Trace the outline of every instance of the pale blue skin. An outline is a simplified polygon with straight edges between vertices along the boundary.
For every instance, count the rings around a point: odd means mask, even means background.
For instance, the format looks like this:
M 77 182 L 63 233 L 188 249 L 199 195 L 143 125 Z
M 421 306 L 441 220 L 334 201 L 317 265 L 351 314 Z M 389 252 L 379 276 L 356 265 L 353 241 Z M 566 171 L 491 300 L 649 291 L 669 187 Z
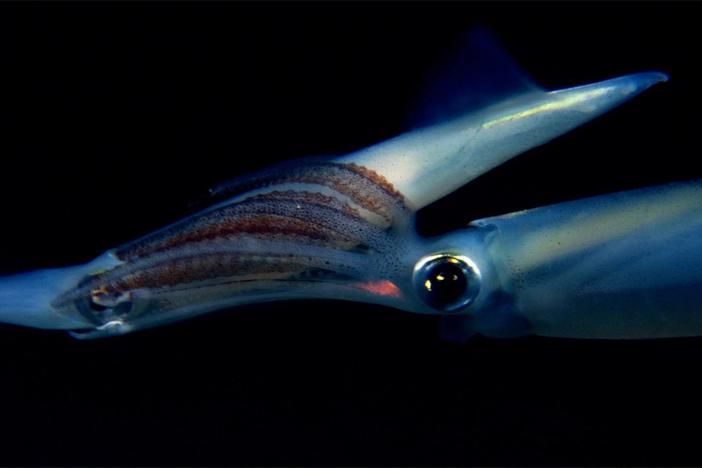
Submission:
M 49 305 L 55 297 L 75 285 L 84 275 L 111 268 L 121 263 L 108 253 L 85 265 L 12 276 L 0 280 L 0 321 L 42 328 L 95 330 L 83 336 L 94 337 L 120 334 L 239 304 L 306 297 L 331 298 L 377 303 L 412 312 L 449 315 L 449 337 L 461 339 L 477 333 L 499 337 L 533 334 L 558 337 L 597 338 L 652 338 L 702 335 L 702 181 L 693 181 L 579 200 L 471 222 L 469 228 L 430 239 L 419 238 L 410 224 L 402 236 L 404 248 L 356 266 L 351 255 L 346 263 L 371 278 L 384 278 L 395 283 L 402 292 L 400 296 L 351 292 L 325 284 L 305 292 L 280 289 L 261 294 L 233 296 L 225 301 L 199 303 L 146 320 L 127 318 L 95 327 L 73 309 L 55 310 Z M 660 72 L 645 72 L 548 93 L 534 86 L 448 121 L 425 127 L 335 160 L 341 163 L 353 163 L 370 169 L 387 179 L 403 196 L 411 211 L 420 209 L 515 156 L 571 130 L 625 102 L 651 86 L 668 78 Z M 475 270 L 474 287 L 466 306 L 448 312 L 429 307 L 416 292 L 424 280 L 417 273 L 425 259 L 445 254 L 464 259 Z

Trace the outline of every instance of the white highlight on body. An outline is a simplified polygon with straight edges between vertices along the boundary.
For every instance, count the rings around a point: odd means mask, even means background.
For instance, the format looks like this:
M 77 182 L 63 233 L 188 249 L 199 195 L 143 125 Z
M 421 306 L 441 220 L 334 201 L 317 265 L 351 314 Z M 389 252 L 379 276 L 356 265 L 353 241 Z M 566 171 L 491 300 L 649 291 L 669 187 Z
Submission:
M 660 73 L 640 73 L 568 89 L 550 92 L 537 91 L 517 96 L 449 122 L 406 134 L 338 159 L 343 163 L 352 162 L 369 168 L 382 175 L 402 193 L 413 208 L 418 209 L 452 192 L 468 182 L 517 155 L 551 140 L 621 104 L 656 83 L 666 80 L 666 76 Z

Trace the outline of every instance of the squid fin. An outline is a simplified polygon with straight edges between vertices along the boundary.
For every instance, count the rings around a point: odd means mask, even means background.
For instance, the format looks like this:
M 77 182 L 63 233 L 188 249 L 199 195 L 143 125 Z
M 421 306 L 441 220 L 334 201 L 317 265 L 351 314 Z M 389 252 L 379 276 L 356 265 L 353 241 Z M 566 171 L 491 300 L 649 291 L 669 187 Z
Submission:
M 426 78 L 425 91 L 416 102 L 416 109 L 410 119 L 411 129 L 427 126 L 455 118 L 461 115 L 516 96 L 543 91 L 504 49 L 490 32 L 483 28 L 476 28 L 460 35 L 452 49 Z

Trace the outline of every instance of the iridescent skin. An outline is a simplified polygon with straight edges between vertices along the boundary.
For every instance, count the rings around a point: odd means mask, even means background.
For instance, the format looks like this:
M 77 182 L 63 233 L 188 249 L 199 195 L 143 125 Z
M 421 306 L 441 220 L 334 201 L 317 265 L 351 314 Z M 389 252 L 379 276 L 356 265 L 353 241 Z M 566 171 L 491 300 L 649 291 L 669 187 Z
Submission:
M 587 199 L 475 221 L 468 228 L 434 238 L 420 238 L 414 228 L 414 212 L 515 156 L 591 120 L 666 78 L 662 73 L 647 72 L 549 93 L 535 87 L 456 118 L 411 132 L 352 154 L 331 160 L 305 160 L 235 180 L 212 190 L 222 202 L 150 235 L 107 252 L 86 265 L 14 275 L 0 280 L 0 321 L 19 325 L 72 330 L 76 337 L 96 337 L 120 334 L 242 304 L 301 298 L 326 298 L 375 303 L 411 312 L 449 315 L 452 333 L 462 338 L 477 333 L 494 336 L 539 335 L 600 338 L 683 336 L 702 334 L 702 182 L 685 183 Z M 445 301 L 437 295 L 456 293 L 455 300 Z M 458 286 L 447 287 L 450 275 Z

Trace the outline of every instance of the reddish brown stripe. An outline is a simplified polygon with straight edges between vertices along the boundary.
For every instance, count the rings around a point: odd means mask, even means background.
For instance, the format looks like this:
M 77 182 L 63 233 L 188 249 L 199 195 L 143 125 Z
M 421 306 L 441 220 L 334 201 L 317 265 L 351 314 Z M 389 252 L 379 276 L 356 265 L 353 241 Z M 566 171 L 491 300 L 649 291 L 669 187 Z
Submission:
M 340 202 L 336 201 L 328 205 L 321 204 L 327 197 L 317 194 L 307 194 L 299 192 L 294 200 L 283 199 L 283 193 L 278 191 L 277 195 L 268 194 L 250 199 L 195 216 L 115 250 L 115 255 L 120 259 L 125 260 L 145 256 L 171 248 L 181 246 L 187 243 L 218 239 L 227 239 L 240 234 L 250 234 L 261 238 L 301 240 L 339 248 L 350 248 L 356 245 L 372 241 L 372 237 L 380 235 L 381 231 L 350 210 L 341 210 Z M 267 199 L 276 197 L 280 199 Z
M 313 243 L 337 245 L 346 245 L 354 240 L 319 226 L 315 226 L 300 220 L 277 215 L 249 215 L 233 219 L 227 219 L 220 223 L 206 225 L 196 230 L 187 230 L 175 235 L 163 239 L 159 242 L 147 244 L 132 250 L 128 255 L 129 257 L 142 256 L 155 253 L 194 242 L 199 242 L 218 239 L 236 239 L 237 234 L 250 234 L 257 237 L 277 239 L 285 239 L 307 241 Z
M 316 192 L 287 190 L 285 191 L 276 191 L 268 192 L 256 195 L 250 198 L 257 200 L 281 200 L 298 201 L 309 204 L 315 204 L 321 206 L 325 206 L 339 210 L 360 219 L 360 214 L 358 210 L 337 198 L 325 195 Z
M 225 277 L 232 277 L 252 275 L 273 274 L 277 276 L 287 276 L 304 270 L 305 267 L 295 262 L 246 257 L 232 254 L 209 254 L 180 258 L 159 264 L 128 274 L 113 283 L 113 287 L 118 291 L 128 291 L 143 288 L 151 288 L 168 287 Z
M 404 198 L 393 186 L 389 181 L 379 174 L 369 169 L 352 163 L 348 164 L 343 164 L 328 162 L 317 162 L 298 166 L 284 165 L 278 168 L 273 168 L 246 178 L 240 178 L 216 188 L 211 192 L 216 196 L 232 195 L 242 193 L 256 188 L 285 183 L 310 183 L 326 186 L 342 193 L 364 208 L 374 212 L 386 218 L 391 223 L 395 221 L 394 211 L 403 211 L 407 210 Z
M 363 166 L 360 166 L 354 163 L 343 165 L 350 170 L 369 180 L 403 204 L 404 204 L 404 198 L 402 194 L 394 188 L 394 187 L 386 178 L 374 171 Z
M 62 307 L 71 302 L 89 298 L 97 293 L 103 297 L 111 296 L 116 298 L 124 293 L 138 289 L 182 286 L 199 281 L 215 280 L 219 278 L 237 278 L 242 281 L 247 278 L 260 279 L 262 275 L 271 279 L 291 277 L 310 268 L 310 264 L 299 259 L 292 255 L 269 255 L 265 257 L 227 252 L 194 254 L 173 258 L 167 258 L 162 261 L 141 267 L 132 264 L 120 266 L 108 272 L 88 277 L 80 285 L 59 298 L 52 304 L 56 307 Z

